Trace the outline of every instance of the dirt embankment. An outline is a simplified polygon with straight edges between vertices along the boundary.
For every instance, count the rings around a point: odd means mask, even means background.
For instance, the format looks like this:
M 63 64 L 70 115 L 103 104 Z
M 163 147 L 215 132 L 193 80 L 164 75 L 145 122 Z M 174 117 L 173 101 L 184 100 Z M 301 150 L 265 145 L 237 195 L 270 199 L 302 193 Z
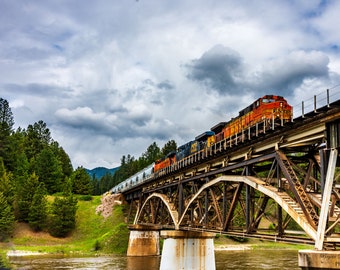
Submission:
M 113 208 L 116 205 L 120 205 L 124 203 L 123 198 L 124 197 L 120 194 L 114 194 L 106 193 L 108 194 L 104 194 L 101 199 L 101 203 L 96 209 L 96 214 L 100 214 L 99 213 L 105 218 L 109 217 L 112 214 Z

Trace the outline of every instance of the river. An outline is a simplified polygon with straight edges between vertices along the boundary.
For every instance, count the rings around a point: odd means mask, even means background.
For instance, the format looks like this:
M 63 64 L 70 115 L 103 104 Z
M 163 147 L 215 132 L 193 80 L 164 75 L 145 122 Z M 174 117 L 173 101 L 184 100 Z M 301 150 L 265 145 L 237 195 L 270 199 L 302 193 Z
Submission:
M 11 257 L 10 261 L 14 269 L 27 270 L 75 269 L 90 270 L 100 269 L 107 270 L 146 270 L 159 269 L 160 257 L 137 257 L 115 256 L 85 257 L 78 258 L 68 257 L 34 256 L 36 257 Z M 236 269 L 241 270 L 260 269 L 281 270 L 285 269 L 294 270 L 301 270 L 298 266 L 298 251 L 294 250 L 246 250 L 242 251 L 215 251 L 216 270 Z

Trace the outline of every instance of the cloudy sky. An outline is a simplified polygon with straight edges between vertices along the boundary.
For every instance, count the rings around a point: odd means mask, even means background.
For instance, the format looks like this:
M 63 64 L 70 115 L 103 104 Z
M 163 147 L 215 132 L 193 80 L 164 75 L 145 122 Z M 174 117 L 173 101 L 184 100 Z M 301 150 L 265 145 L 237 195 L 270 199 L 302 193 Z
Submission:
M 174 139 L 179 145 L 188 141 L 221 121 L 225 121 L 237 115 L 239 110 L 264 94 L 281 94 L 294 106 L 324 92 L 328 88 L 340 92 L 340 1 L 288 0 L 126 0 L 0 0 L 0 96 L 9 101 L 14 116 L 15 126 L 24 128 L 42 119 L 51 131 L 53 137 L 69 154 L 74 167 L 83 166 L 90 169 L 98 166 L 113 167 L 119 166 L 121 156 L 130 154 L 138 158 L 153 141 L 161 147 L 169 140 Z

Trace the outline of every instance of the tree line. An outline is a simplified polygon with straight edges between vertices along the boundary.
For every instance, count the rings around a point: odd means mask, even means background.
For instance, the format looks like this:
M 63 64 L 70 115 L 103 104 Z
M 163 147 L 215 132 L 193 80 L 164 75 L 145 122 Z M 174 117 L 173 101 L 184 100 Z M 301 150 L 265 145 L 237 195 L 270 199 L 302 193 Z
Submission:
M 121 159 L 120 167 L 116 170 L 114 174 L 106 174 L 99 179 L 95 178 L 95 174 L 92 178 L 93 188 L 93 194 L 98 195 L 102 194 L 110 190 L 111 188 L 120 183 L 129 177 L 140 171 L 157 160 L 165 156 L 172 151 L 175 151 L 177 148 L 177 143 L 173 140 L 169 140 L 161 149 L 154 141 L 139 158 L 135 158 L 134 156 L 128 155 L 127 156 L 123 155 Z
M 24 130 L 20 127 L 14 131 L 14 121 L 13 114 L 7 100 L 0 98 L 0 242 L 6 239 L 10 236 L 14 229 L 15 222 L 25 222 L 29 223 L 30 227 L 36 231 L 47 230 L 52 236 L 62 237 L 66 236 L 75 226 L 75 221 L 77 205 L 77 199 L 73 194 L 76 187 L 75 180 L 79 170 L 74 171 L 69 157 L 57 141 L 52 139 L 50 131 L 42 120 L 29 125 Z M 47 197 L 52 194 L 60 196 Z
M 77 205 L 77 199 L 75 195 L 84 195 L 83 197 L 88 198 L 92 195 L 100 195 L 108 191 L 114 186 L 177 148 L 176 142 L 172 140 L 166 143 L 161 150 L 154 141 L 138 159 L 130 155 L 122 156 L 120 167 L 113 175 L 107 174 L 100 179 L 95 177 L 91 178 L 82 166 L 74 170 L 70 159 L 68 155 L 58 142 L 52 139 L 50 131 L 45 123 L 41 120 L 24 128 L 19 127 L 14 131 L 14 117 L 7 100 L 0 98 L 0 242 L 6 239 L 13 233 L 15 222 L 27 222 L 35 231 L 48 230 L 52 236 L 65 237 L 75 226 L 75 220 Z

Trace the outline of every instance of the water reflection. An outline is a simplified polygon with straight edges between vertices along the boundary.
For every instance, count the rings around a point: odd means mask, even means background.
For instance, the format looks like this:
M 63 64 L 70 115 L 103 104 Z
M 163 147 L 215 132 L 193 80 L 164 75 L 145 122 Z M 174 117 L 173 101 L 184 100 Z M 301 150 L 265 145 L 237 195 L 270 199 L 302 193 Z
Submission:
M 77 258 L 69 257 L 44 257 L 41 256 L 37 257 L 13 257 L 9 259 L 14 269 L 25 270 L 40 270 L 63 269 L 72 269 L 93 270 L 98 269 L 109 270 L 133 270 L 140 269 L 142 270 L 159 269 L 160 261 L 160 257 L 137 257 L 115 256 L 86 257 Z
M 160 257 L 137 257 L 115 256 L 103 256 L 99 257 L 84 257 L 80 258 L 60 257 L 12 257 L 11 262 L 14 269 L 27 270 L 74 269 L 92 270 L 96 269 L 125 270 L 146 270 L 159 269 L 160 261 Z M 215 251 L 216 266 L 216 270 L 238 269 L 239 270 L 261 269 L 280 270 L 288 269 L 293 270 L 301 270 L 298 266 L 298 251 L 284 250 L 260 250 L 256 251 L 252 250 L 247 250 L 243 251 Z
M 279 270 L 289 269 L 290 270 L 301 270 L 298 266 L 298 251 L 286 250 L 248 250 L 244 251 L 215 251 L 216 270 L 236 269 L 243 270 L 247 270 L 251 269 L 258 270 L 262 269 Z

